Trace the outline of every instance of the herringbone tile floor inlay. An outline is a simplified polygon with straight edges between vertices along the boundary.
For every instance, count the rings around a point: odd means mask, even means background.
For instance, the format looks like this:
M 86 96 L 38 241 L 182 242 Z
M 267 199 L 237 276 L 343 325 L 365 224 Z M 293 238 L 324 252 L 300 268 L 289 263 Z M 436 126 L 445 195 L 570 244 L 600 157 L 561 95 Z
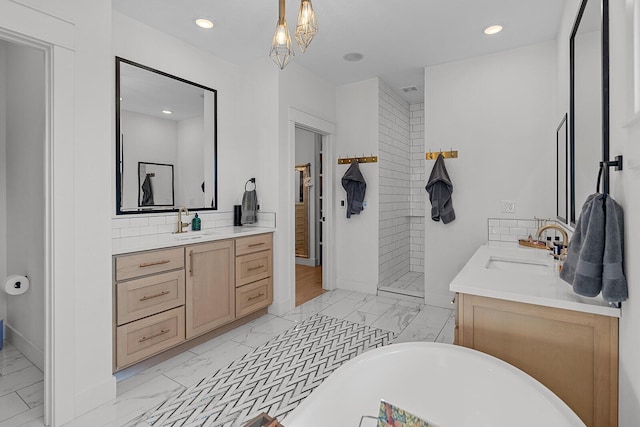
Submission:
M 367 350 L 388 344 L 396 337 L 395 333 L 317 314 L 304 321 L 231 364 L 168 400 L 150 414 L 145 420 L 154 427 L 203 426 L 239 426 L 264 411 L 281 420 L 318 386 L 324 379 L 345 362 Z

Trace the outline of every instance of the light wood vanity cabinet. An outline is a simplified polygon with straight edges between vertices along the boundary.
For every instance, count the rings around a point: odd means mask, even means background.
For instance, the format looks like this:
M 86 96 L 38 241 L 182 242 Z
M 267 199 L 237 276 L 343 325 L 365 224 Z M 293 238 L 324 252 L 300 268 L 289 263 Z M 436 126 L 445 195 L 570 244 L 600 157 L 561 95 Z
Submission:
M 185 341 L 184 316 L 185 291 L 184 286 L 184 248 L 173 248 L 164 250 L 152 251 L 115 257 L 115 341 L 115 366 L 116 370 L 129 365 Z
M 272 303 L 272 237 L 270 233 L 246 237 L 196 244 L 174 248 L 119 255 L 114 257 L 114 370 L 117 371 L 198 336 L 205 334 L 266 307 Z
M 186 283 L 186 294 L 187 298 L 186 313 L 186 335 L 187 339 L 200 335 L 234 320 L 236 316 L 235 309 L 234 264 L 235 259 L 233 239 L 186 246 L 186 256 L 188 264 Z
M 464 294 L 457 294 L 458 305 L 456 343 L 497 357 L 521 369 L 545 385 L 571 407 L 587 426 L 617 426 L 618 388 L 618 318 L 612 317 Z
M 235 264 L 236 274 L 236 315 L 240 316 L 252 313 L 271 304 L 273 300 L 272 263 L 272 234 L 261 234 L 237 239 Z

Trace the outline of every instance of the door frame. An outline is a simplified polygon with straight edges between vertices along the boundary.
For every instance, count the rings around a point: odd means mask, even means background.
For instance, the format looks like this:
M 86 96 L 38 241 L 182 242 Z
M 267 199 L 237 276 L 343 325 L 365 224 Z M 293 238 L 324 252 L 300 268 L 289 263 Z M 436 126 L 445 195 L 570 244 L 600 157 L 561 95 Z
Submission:
M 289 157 L 291 163 L 288 170 L 293 170 L 295 166 L 295 131 L 296 127 L 310 131 L 322 136 L 323 162 L 322 166 L 323 180 L 323 211 L 325 220 L 323 224 L 322 249 L 322 288 L 326 290 L 332 290 L 336 288 L 335 271 L 336 266 L 335 251 L 328 250 L 335 241 L 335 210 L 333 184 L 335 167 L 333 163 L 335 147 L 335 138 L 336 128 L 335 124 L 294 107 L 289 107 L 289 146 L 290 150 Z M 292 309 L 295 305 L 295 256 L 288 259 L 290 281 L 289 298 L 293 305 Z M 291 209 L 292 218 L 295 218 L 295 196 L 296 192 L 293 174 L 288 174 L 290 181 L 288 186 L 289 190 L 287 197 L 289 209 Z M 295 233 L 291 233 L 289 241 L 290 253 L 295 254 Z
M 73 188 L 74 136 L 74 23 L 10 2 L 3 2 L 2 8 L 4 13 L 0 15 L 0 39 L 10 42 L 35 48 L 44 53 L 45 91 L 44 187 L 45 201 L 44 221 L 45 225 L 45 252 L 44 275 L 45 279 L 44 408 L 44 425 L 58 426 L 74 418 L 75 405 L 74 380 L 75 365 L 74 326 L 74 282 L 70 279 L 74 271 L 74 245 L 72 236 L 62 233 L 58 236 L 54 230 L 64 230 L 75 216 L 72 200 L 68 200 L 68 188 Z M 32 25 L 38 21 L 43 25 Z

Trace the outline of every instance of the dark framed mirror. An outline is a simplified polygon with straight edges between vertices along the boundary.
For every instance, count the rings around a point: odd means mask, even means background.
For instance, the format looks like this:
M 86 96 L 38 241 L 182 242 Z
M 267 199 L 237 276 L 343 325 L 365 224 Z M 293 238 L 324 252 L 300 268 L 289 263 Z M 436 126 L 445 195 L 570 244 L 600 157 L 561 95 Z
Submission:
M 217 209 L 217 91 L 213 89 L 116 56 L 116 214 L 129 214 L 174 211 L 181 207 L 186 207 L 191 210 L 208 210 Z
M 556 191 L 557 200 L 556 207 L 556 215 L 559 220 L 566 223 L 568 216 L 568 162 L 568 137 L 567 114 L 564 114 L 562 119 L 556 130 L 556 137 L 557 153 L 556 157 L 557 161 L 556 170 L 557 174 L 556 179 L 557 186 Z
M 569 123 L 570 157 L 570 224 L 575 225 L 579 211 L 587 196 L 595 192 L 600 161 L 608 161 L 609 157 L 609 57 L 608 0 L 582 0 L 570 38 L 570 100 Z M 605 167 L 602 192 L 608 193 L 608 171 Z

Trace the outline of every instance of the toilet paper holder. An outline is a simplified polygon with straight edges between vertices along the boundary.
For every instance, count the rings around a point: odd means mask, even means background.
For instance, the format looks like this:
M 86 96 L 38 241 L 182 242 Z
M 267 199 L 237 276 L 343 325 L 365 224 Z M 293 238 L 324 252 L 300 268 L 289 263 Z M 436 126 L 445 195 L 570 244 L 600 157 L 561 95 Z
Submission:
M 14 289 L 21 289 L 22 287 L 22 282 L 20 281 L 16 281 L 13 285 Z M 28 280 L 28 277 L 25 273 L 24 277 Z
M 2 290 L 9 295 L 20 295 L 28 291 L 30 284 L 29 279 L 27 275 L 12 275 L 7 277 L 6 281 Z

